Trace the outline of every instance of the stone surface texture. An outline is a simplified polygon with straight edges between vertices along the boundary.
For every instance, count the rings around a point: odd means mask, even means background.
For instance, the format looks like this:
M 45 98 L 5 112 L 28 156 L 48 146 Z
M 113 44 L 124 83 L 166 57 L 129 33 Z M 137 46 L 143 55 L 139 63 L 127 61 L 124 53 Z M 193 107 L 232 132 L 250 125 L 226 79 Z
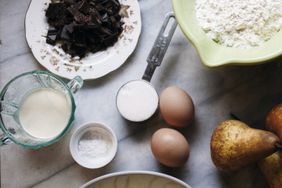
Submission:
M 167 0 L 139 0 L 142 13 L 142 33 L 137 47 L 134 53 L 122 67 L 110 74 L 100 79 L 85 82 L 84 87 L 74 96 L 77 104 L 76 118 L 73 129 L 64 138 L 54 145 L 38 150 L 28 150 L 13 144 L 1 147 L 1 188 L 24 188 L 28 187 L 41 188 L 51 187 L 56 188 L 75 188 L 96 177 L 113 172 L 132 170 L 147 170 L 161 172 L 174 176 L 197 188 L 263 188 L 267 187 L 265 180 L 255 164 L 236 172 L 226 174 L 218 171 L 211 161 L 209 144 L 211 135 L 218 122 L 230 118 L 231 111 L 253 127 L 263 128 L 266 114 L 273 105 L 282 102 L 282 58 L 266 64 L 247 67 L 230 66 L 211 69 L 202 65 L 195 49 L 185 38 L 178 27 L 161 67 L 156 70 L 152 83 L 159 93 L 165 88 L 172 85 L 176 85 L 188 91 L 194 100 L 196 113 L 195 121 L 192 125 L 180 131 L 188 138 L 191 151 L 189 161 L 180 168 L 173 169 L 162 166 L 153 157 L 150 147 L 150 138 L 157 129 L 167 126 L 158 114 L 148 121 L 138 124 L 127 122 L 119 114 L 115 106 L 116 92 L 121 85 L 129 80 L 141 78 L 146 66 L 146 58 L 167 12 L 172 11 L 171 1 Z M 24 19 L 30 0 L 0 0 L 0 90 L 11 79 L 20 73 L 38 69 L 45 70 L 34 58 L 25 40 Z M 119 142 L 118 152 L 114 160 L 106 167 L 96 170 L 90 170 L 79 166 L 72 158 L 69 151 L 69 140 L 73 130 L 89 121 L 102 122 L 110 126 L 116 134 Z

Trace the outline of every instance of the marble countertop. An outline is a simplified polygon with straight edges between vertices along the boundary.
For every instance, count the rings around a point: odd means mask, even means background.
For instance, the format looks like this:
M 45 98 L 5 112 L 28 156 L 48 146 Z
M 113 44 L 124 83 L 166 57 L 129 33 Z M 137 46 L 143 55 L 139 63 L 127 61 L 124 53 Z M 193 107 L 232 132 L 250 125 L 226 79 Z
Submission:
M 58 188 L 75 188 L 96 177 L 112 172 L 131 170 L 147 170 L 161 172 L 172 175 L 186 182 L 196 188 L 262 188 L 267 187 L 266 183 L 257 166 L 253 165 L 234 173 L 226 174 L 219 172 L 211 162 L 209 145 L 212 132 L 219 121 L 229 118 L 230 112 L 234 113 L 242 119 L 255 127 L 263 127 L 265 115 L 272 106 L 282 101 L 282 59 L 262 65 L 250 67 L 243 67 L 233 66 L 211 69 L 203 66 L 194 48 L 185 38 L 181 31 L 177 29 L 162 65 L 155 73 L 152 82 L 158 92 L 171 85 L 178 85 L 190 93 L 194 101 L 196 108 L 195 123 L 182 131 L 189 141 L 191 151 L 189 160 L 183 167 L 174 169 L 161 166 L 154 158 L 150 149 L 150 139 L 155 130 L 167 126 L 158 114 L 147 122 L 139 124 L 130 123 L 121 118 L 115 107 L 115 96 L 118 88 L 127 81 L 142 77 L 146 64 L 146 59 L 166 13 L 172 10 L 170 0 L 139 0 L 141 8 L 143 25 L 141 37 L 136 50 L 124 65 L 116 71 L 100 79 L 85 82 L 84 87 L 75 96 L 77 105 L 76 118 L 74 124 L 75 128 L 88 121 L 103 122 L 111 127 L 116 133 L 119 143 L 118 153 L 113 161 L 105 167 L 97 170 L 89 170 L 81 167 L 75 163 L 70 154 L 68 144 L 72 132 L 68 133 L 64 138 L 54 145 L 38 150 L 26 150 L 14 144 L 1 147 L 1 188 L 47 187 Z M 0 90 L 12 78 L 21 73 L 37 69 L 44 69 L 36 62 L 25 41 L 24 22 L 25 13 L 28 7 L 29 0 L 0 0 Z

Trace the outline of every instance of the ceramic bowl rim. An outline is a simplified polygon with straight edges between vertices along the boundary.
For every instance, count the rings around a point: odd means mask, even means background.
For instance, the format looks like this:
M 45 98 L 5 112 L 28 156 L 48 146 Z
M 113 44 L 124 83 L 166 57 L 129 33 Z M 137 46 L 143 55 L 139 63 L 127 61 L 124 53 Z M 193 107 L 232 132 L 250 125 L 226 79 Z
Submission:
M 92 185 L 90 184 L 96 183 L 102 180 L 113 177 L 117 176 L 126 175 L 150 175 L 157 176 L 159 177 L 168 179 L 173 181 L 179 184 L 188 188 L 192 188 L 192 187 L 183 181 L 176 178 L 172 176 L 163 173 L 152 171 L 135 170 L 131 171 L 126 171 L 116 172 L 104 175 L 101 176 L 89 181 L 81 186 L 79 187 L 82 188 L 87 188 L 87 186 Z

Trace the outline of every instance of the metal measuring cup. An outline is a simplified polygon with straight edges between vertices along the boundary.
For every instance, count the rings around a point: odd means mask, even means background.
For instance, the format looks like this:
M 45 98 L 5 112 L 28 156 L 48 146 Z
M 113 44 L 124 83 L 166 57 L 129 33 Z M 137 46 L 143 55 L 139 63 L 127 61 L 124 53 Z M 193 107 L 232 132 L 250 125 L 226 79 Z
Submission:
M 177 26 L 177 22 L 173 13 L 168 13 L 165 18 L 164 22 L 162 26 L 151 50 L 147 59 L 148 64 L 142 79 L 129 81 L 120 87 L 117 93 L 116 100 L 116 105 L 118 110 L 122 116 L 126 119 L 130 121 L 137 122 L 141 122 L 146 120 L 150 118 L 154 114 L 158 107 L 159 99 L 157 92 L 153 86 L 150 82 L 156 68 L 161 65 L 163 59 L 167 50 L 173 35 Z M 145 97 L 138 97 L 137 95 L 133 96 L 130 96 L 130 90 L 132 93 L 133 91 L 142 88 L 142 92 L 148 95 Z M 170 21 L 172 23 L 169 25 Z M 141 87 L 137 89 L 136 87 Z

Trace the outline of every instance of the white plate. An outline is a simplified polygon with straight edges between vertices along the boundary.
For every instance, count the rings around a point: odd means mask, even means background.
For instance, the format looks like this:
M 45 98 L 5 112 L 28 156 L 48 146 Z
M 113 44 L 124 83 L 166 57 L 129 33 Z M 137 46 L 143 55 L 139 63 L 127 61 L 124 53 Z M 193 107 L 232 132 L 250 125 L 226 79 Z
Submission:
M 127 172 L 122 172 L 114 173 L 102 176 L 90 181 L 87 183 L 81 186 L 80 188 L 98 188 L 96 187 L 103 188 L 190 188 L 192 187 L 188 185 L 182 181 L 171 176 L 165 174 L 149 171 L 125 171 Z
M 84 80 L 93 79 L 101 77 L 115 70 L 121 66 L 131 54 L 134 50 L 137 44 L 141 31 L 141 18 L 139 5 L 137 0 L 120 0 L 120 3 L 126 7 L 124 7 L 129 17 L 123 17 L 124 26 L 123 24 L 124 29 L 119 39 L 114 46 L 108 48 L 107 50 L 95 53 L 88 53 L 90 54 L 80 60 L 72 58 L 68 55 L 60 48 L 47 44 L 45 36 L 47 35 L 48 25 L 45 15 L 45 11 L 47 8 L 50 0 L 31 0 L 31 2 L 26 15 L 25 22 L 26 40 L 34 56 L 40 64 L 53 73 L 65 78 L 71 79 L 79 74 Z

